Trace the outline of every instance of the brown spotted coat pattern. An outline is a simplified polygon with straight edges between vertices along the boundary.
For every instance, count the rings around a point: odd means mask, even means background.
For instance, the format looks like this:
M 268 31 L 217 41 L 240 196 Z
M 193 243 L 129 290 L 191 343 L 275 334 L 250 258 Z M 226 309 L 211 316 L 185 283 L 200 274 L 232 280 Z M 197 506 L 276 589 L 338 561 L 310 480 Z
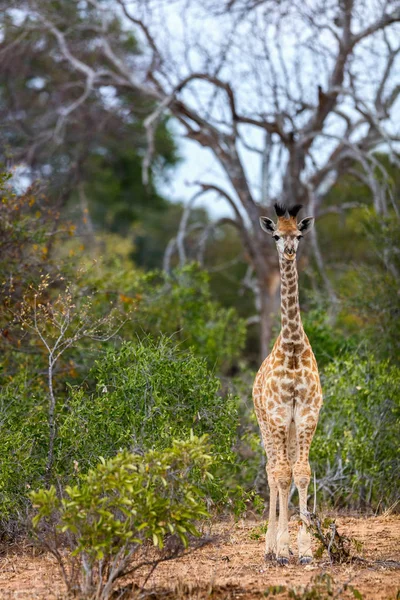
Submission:
M 292 476 L 299 493 L 300 515 L 303 521 L 299 529 L 298 546 L 301 563 L 311 562 L 312 557 L 310 536 L 305 525 L 307 521 L 307 490 L 310 479 L 309 450 L 317 424 L 319 412 L 322 404 L 322 394 L 317 364 L 311 346 L 303 328 L 300 314 L 298 294 L 298 277 L 295 256 L 287 258 L 285 253 L 279 252 L 281 280 L 281 331 L 270 354 L 264 361 L 256 376 L 253 389 L 253 399 L 267 457 L 267 473 L 270 492 L 270 510 L 266 543 L 266 558 L 276 557 L 280 564 L 287 564 L 289 558 L 288 509 L 288 497 Z M 285 248 L 298 233 L 295 219 L 279 218 L 277 231 L 285 237 Z M 279 496 L 279 522 L 276 524 L 276 497 Z

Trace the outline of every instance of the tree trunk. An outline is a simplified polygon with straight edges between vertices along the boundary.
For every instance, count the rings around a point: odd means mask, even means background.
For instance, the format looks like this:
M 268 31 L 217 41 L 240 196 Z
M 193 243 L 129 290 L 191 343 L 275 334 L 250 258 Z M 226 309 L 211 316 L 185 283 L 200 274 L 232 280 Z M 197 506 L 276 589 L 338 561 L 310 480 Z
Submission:
M 272 334 L 272 328 L 275 316 L 278 314 L 279 308 L 280 275 L 278 265 L 271 260 L 269 264 L 265 263 L 267 268 L 267 272 L 258 277 L 259 301 L 260 327 L 260 356 L 261 362 L 267 357 L 271 350 Z
M 260 302 L 261 306 L 260 307 L 260 357 L 262 362 L 267 357 L 270 351 L 270 346 L 272 331 L 272 299 L 267 288 L 265 287 L 259 291 L 261 295 Z
M 54 458 L 54 445 L 56 432 L 55 425 L 55 408 L 56 402 L 53 387 L 53 372 L 54 364 L 53 357 L 50 353 L 49 360 L 48 375 L 49 397 L 48 422 L 49 430 L 49 442 L 47 462 L 46 465 L 45 480 L 48 486 L 51 481 L 52 470 Z

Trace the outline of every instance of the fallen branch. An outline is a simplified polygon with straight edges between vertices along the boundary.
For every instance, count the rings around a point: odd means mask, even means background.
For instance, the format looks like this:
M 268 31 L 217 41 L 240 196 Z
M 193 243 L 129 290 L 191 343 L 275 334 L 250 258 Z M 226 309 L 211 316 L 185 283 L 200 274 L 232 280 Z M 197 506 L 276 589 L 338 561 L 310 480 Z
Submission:
M 308 516 L 310 521 L 309 528 L 311 534 L 321 543 L 316 552 L 316 557 L 320 558 L 325 550 L 327 551 L 329 558 L 331 564 L 340 564 L 354 562 L 366 562 L 364 559 L 352 553 L 353 546 L 356 551 L 360 551 L 362 547 L 362 543 L 354 538 L 350 538 L 344 535 L 340 534 L 337 528 L 336 523 L 333 519 L 326 518 L 322 521 L 317 514 L 312 513 Z

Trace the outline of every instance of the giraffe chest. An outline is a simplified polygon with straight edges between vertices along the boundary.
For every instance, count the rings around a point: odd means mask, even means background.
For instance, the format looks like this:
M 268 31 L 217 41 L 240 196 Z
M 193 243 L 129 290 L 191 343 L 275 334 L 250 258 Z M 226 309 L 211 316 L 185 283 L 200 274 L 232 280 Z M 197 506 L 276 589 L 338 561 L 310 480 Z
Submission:
M 319 379 L 317 375 L 299 366 L 296 368 L 286 368 L 282 367 L 272 368 L 269 372 L 265 374 L 263 387 L 265 392 L 270 392 L 284 401 L 288 401 L 295 396 L 300 399 L 305 395 L 300 392 L 313 391 L 315 385 Z
M 279 351 L 271 354 L 263 367 L 259 373 L 259 390 L 265 401 L 271 404 L 284 404 L 288 403 L 309 405 L 314 404 L 321 404 L 321 389 L 319 375 L 317 365 L 311 349 L 309 349 L 301 354 L 283 354 Z
M 307 338 L 300 344 L 287 343 L 280 335 L 271 353 L 264 361 L 256 377 L 253 390 L 253 397 L 256 410 L 260 420 L 266 419 L 271 415 L 289 411 L 293 416 L 297 413 L 318 413 L 322 403 L 322 393 L 317 365 L 313 352 Z
M 320 386 L 318 373 L 308 373 L 301 369 L 286 369 L 282 368 L 272 368 L 265 376 L 262 385 L 262 391 L 258 398 L 254 397 L 255 405 L 259 407 L 259 414 L 264 415 L 263 419 L 268 423 L 272 419 L 285 419 L 294 420 L 298 417 L 303 418 L 314 418 L 319 412 L 322 402 L 322 395 Z

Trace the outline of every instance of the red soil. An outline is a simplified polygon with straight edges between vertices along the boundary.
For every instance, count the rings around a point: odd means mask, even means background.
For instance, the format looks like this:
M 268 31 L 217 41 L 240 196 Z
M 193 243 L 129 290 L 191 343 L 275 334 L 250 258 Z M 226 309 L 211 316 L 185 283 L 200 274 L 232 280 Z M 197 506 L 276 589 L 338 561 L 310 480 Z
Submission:
M 268 595 L 281 600 L 289 598 L 289 589 L 295 589 L 299 596 L 318 574 L 327 573 L 334 579 L 334 594 L 330 597 L 325 587 L 316 598 L 354 598 L 352 591 L 342 589 L 344 584 L 348 582 L 360 592 L 364 600 L 395 600 L 400 597 L 400 516 L 384 517 L 337 517 L 338 532 L 359 539 L 364 545 L 361 554 L 369 563 L 331 566 L 325 557 L 307 566 L 298 565 L 295 555 L 287 568 L 265 563 L 263 558 L 264 546 L 263 536 L 256 540 L 251 538 L 259 531 L 261 521 L 250 520 L 215 522 L 211 528 L 211 533 L 220 536 L 220 541 L 170 563 L 161 564 L 146 584 L 146 590 L 155 592 L 146 596 L 154 599 L 167 598 L 202 600 L 208 598 L 221 600 L 240 599 L 246 600 L 264 598 Z M 44 554 L 38 555 L 34 549 L 21 550 L 8 549 L 0 562 L 0 600 L 53 600 L 66 598 L 62 581 L 56 563 L 50 555 Z M 297 523 L 293 520 L 290 524 L 292 546 L 295 552 Z M 283 586 L 286 588 L 273 596 L 272 586 Z M 133 591 L 130 598 L 139 597 Z M 387 561 L 379 565 L 374 561 Z

